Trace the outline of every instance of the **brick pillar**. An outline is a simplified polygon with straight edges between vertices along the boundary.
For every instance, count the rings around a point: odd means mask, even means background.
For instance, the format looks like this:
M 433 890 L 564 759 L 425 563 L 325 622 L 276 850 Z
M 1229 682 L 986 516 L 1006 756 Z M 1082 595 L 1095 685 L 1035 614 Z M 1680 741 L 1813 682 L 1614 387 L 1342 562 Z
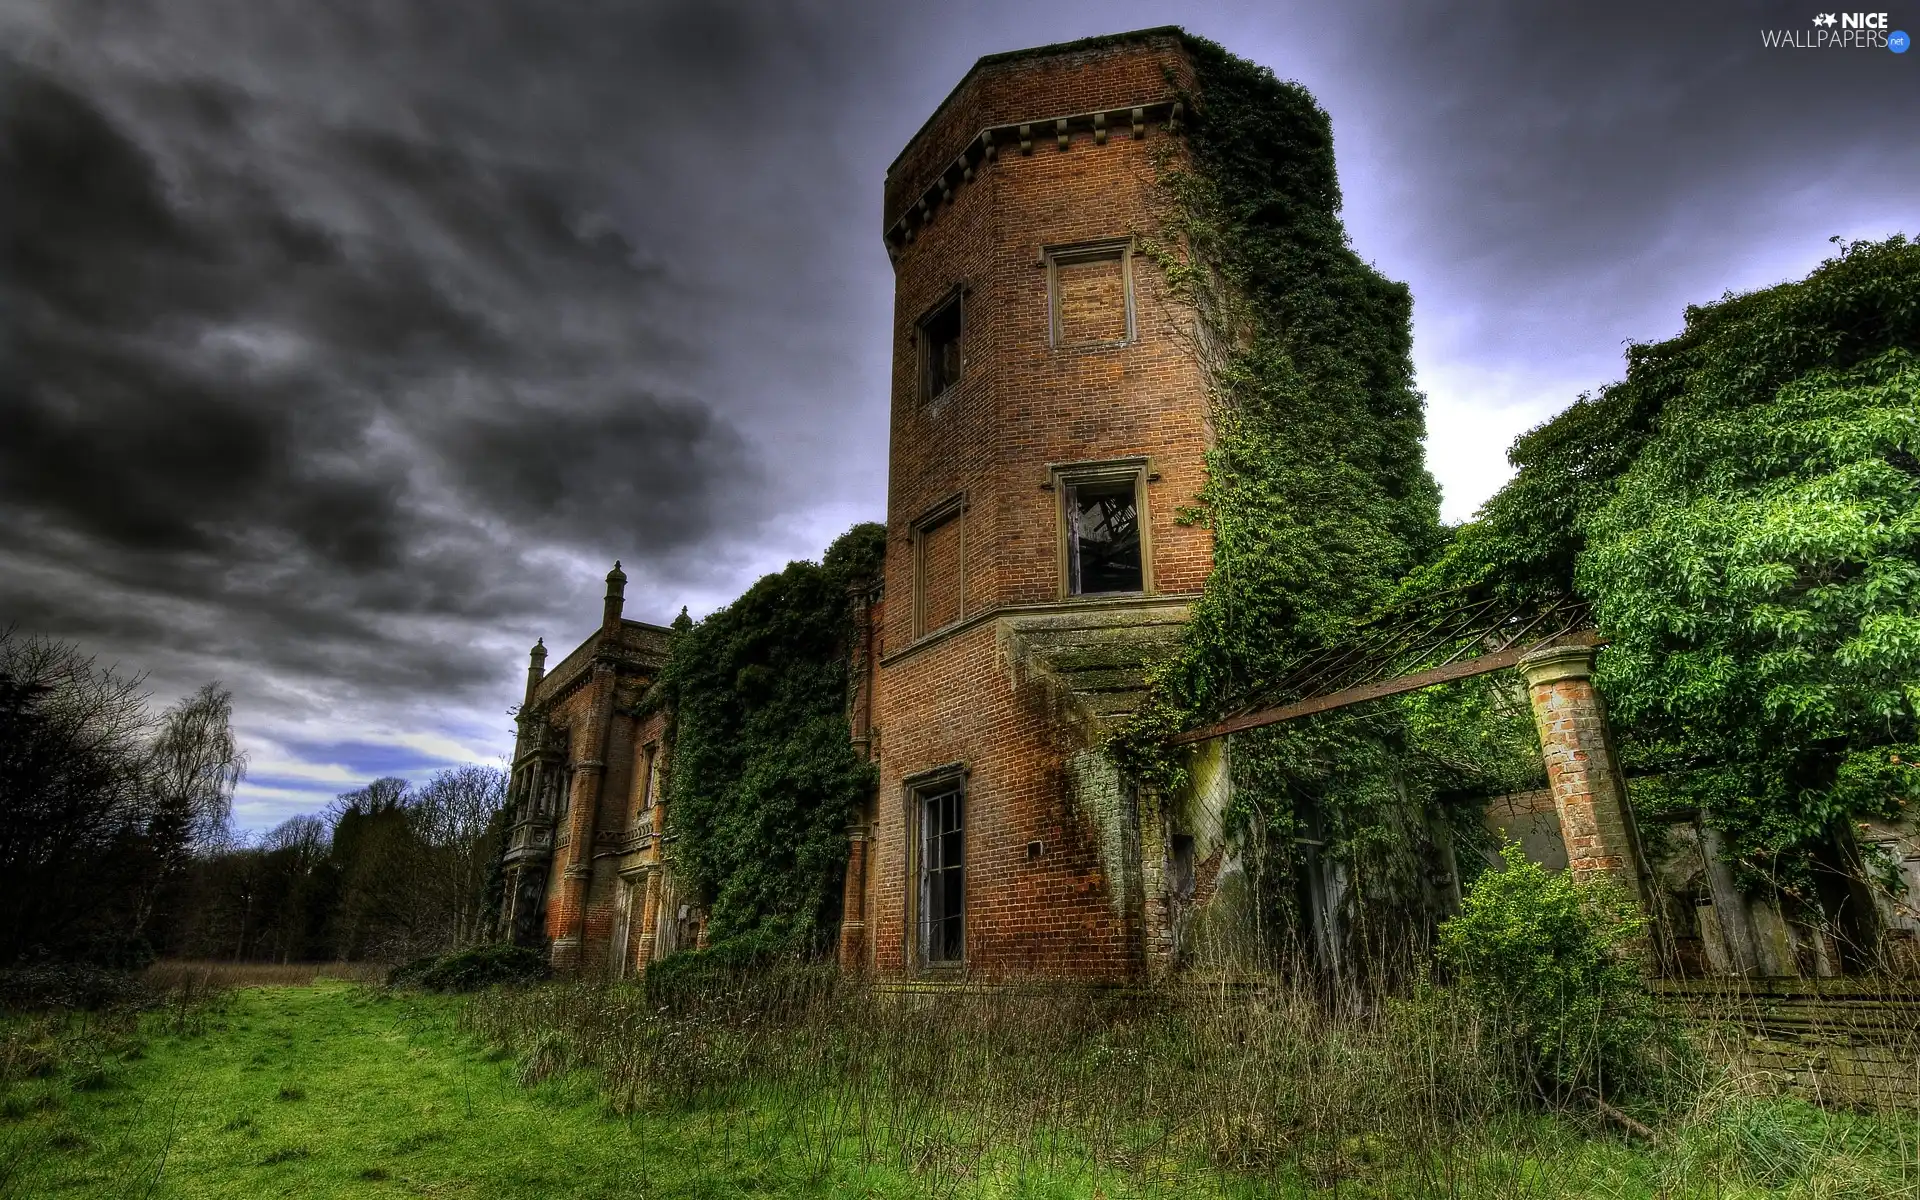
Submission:
M 1615 878 L 1646 906 L 1648 901 L 1643 862 L 1601 697 L 1592 685 L 1593 647 L 1581 645 L 1561 645 L 1535 650 L 1518 663 L 1525 678 L 1572 873 L 1579 880 L 1603 874 Z
M 606 745 L 614 687 L 614 669 L 611 661 L 600 660 L 593 663 L 591 684 L 593 695 L 587 732 L 589 757 L 575 761 L 567 824 L 569 839 L 557 902 L 558 911 L 549 926 L 560 932 L 552 945 L 551 962 L 557 972 L 570 973 L 581 969 L 593 848 L 605 772 Z
M 849 830 L 849 855 L 843 894 L 843 915 L 838 952 L 840 966 L 843 971 L 856 972 L 863 971 L 866 963 L 866 934 L 865 911 L 867 834 L 865 827 L 856 825 Z
M 643 974 L 652 960 L 656 942 L 660 886 L 659 867 L 647 871 L 642 906 L 640 931 L 636 953 L 636 969 Z

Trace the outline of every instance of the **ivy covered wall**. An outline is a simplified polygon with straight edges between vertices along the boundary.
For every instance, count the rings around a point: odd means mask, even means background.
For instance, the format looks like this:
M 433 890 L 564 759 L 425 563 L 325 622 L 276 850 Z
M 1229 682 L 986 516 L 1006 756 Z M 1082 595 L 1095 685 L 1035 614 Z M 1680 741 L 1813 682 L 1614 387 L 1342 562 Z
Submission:
M 1820 909 L 1831 908 L 1834 856 L 1849 857 L 1852 820 L 1920 815 L 1920 732 L 1920 360 L 1920 246 L 1900 238 L 1848 245 L 1804 279 L 1690 308 L 1679 337 L 1629 348 L 1627 374 L 1519 439 L 1510 455 L 1519 472 L 1412 587 L 1479 585 L 1514 596 L 1578 590 L 1612 641 L 1598 669 L 1644 820 L 1698 813 L 1723 832 L 1744 882 Z
M 837 934 L 849 822 L 873 785 L 872 770 L 852 745 L 848 721 L 854 595 L 878 581 L 885 540 L 883 525 L 857 525 L 829 546 L 821 563 L 797 562 L 762 578 L 738 599 L 696 623 L 680 615 L 657 699 L 672 706 L 675 722 L 668 814 L 671 858 L 678 878 L 708 910 L 710 942 L 719 943 L 751 935 L 764 944 L 818 952 Z
M 1412 381 L 1410 293 L 1360 258 L 1343 229 L 1330 119 L 1307 91 L 1200 38 L 1186 38 L 1195 71 L 1185 149 L 1163 157 L 1164 227 L 1147 248 L 1200 317 L 1194 347 L 1211 376 L 1216 437 L 1205 491 L 1185 518 L 1211 527 L 1216 565 L 1178 652 L 1158 673 L 1152 703 L 1112 748 L 1124 767 L 1171 797 L 1185 794 L 1189 758 L 1165 746 L 1166 736 L 1216 718 L 1253 695 L 1304 648 L 1338 641 L 1347 627 L 1392 597 L 1402 578 L 1431 560 L 1445 544 L 1436 485 L 1423 464 L 1424 404 Z M 1394 910 L 1429 901 L 1438 822 L 1477 830 L 1473 816 L 1448 800 L 1529 783 L 1539 768 L 1524 701 L 1496 683 L 1480 681 L 1319 719 L 1234 736 L 1231 749 L 1232 804 L 1216 818 L 1246 854 L 1253 901 L 1276 932 L 1298 927 L 1299 846 L 1317 842 L 1351 886 L 1352 903 L 1386 921 Z

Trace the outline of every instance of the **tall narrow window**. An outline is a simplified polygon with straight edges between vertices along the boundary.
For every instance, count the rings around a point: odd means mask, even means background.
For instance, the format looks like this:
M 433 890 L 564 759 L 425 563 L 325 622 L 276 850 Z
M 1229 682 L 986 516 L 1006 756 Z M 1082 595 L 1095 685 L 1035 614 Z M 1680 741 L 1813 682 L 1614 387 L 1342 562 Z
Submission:
M 964 364 L 962 349 L 962 299 L 960 291 L 956 291 L 921 320 L 918 327 L 923 399 L 929 401 L 937 399 L 960 381 Z
M 648 742 L 644 748 L 640 790 L 639 811 L 643 812 L 651 808 L 657 802 L 660 777 L 660 755 L 658 742 Z
M 964 961 L 964 885 L 965 861 L 964 802 L 962 781 L 956 777 L 915 793 L 919 834 L 919 915 L 921 959 L 927 965 L 956 964 Z

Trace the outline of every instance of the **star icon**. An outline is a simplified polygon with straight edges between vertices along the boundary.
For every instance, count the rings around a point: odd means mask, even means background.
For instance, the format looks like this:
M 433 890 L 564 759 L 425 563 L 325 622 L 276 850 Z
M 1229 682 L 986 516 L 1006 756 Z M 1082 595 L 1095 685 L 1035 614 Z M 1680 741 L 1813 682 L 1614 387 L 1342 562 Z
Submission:
M 1831 13 L 1818 14 L 1813 18 L 1812 23 L 1817 26 L 1822 26 L 1831 27 L 1837 23 L 1837 18 L 1835 14 Z

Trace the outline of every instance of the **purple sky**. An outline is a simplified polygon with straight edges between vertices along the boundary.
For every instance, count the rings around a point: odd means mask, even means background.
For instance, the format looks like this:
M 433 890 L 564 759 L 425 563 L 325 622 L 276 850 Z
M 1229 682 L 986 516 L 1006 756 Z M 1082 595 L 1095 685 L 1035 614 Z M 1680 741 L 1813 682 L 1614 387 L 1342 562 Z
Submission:
M 1447 5 L 1232 3 L 733 4 L 349 0 L 321 5 L 248 0 L 0 0 L 0 626 L 70 638 L 149 679 L 163 703 L 212 677 L 232 685 L 253 770 L 239 797 L 238 823 L 257 831 L 375 776 L 502 758 L 530 642 L 569 649 L 597 620 L 600 576 L 617 556 L 630 574 L 628 615 L 664 623 L 685 603 L 698 616 L 884 506 L 891 274 L 879 235 L 885 165 L 979 54 L 1175 21 L 1308 86 L 1331 113 L 1354 245 L 1415 294 L 1419 381 L 1429 397 L 1429 455 L 1450 519 L 1464 518 L 1504 480 L 1511 437 L 1620 373 L 1624 343 L 1672 335 L 1686 305 L 1805 274 L 1841 238 L 1920 233 L 1920 53 L 1763 50 L 1762 29 L 1811 29 L 1812 8 L 1765 4 Z M 1893 28 L 1920 29 L 1916 9 L 1890 14 Z

